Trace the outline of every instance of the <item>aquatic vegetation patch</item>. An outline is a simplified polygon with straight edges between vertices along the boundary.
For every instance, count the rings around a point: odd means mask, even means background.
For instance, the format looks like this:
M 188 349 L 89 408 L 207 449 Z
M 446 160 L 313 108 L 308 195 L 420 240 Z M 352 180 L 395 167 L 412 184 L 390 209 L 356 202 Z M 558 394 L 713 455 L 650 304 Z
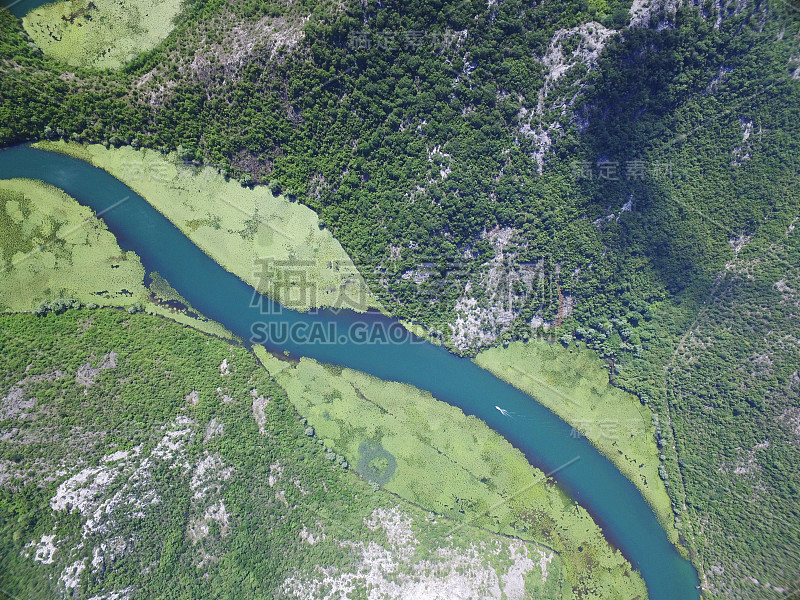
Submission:
M 644 582 L 619 553 L 611 548 L 587 512 L 568 497 L 540 471 L 532 467 L 518 450 L 476 417 L 467 416 L 459 409 L 434 399 L 429 393 L 405 384 L 384 381 L 347 368 L 329 367 L 306 357 L 294 363 L 278 359 L 256 345 L 254 351 L 325 446 L 344 456 L 351 465 L 362 464 L 369 480 L 373 472 L 386 473 L 391 465 L 390 455 L 397 466 L 382 487 L 439 515 L 514 537 L 545 544 L 561 554 L 567 597 L 598 598 L 646 598 Z
M 378 485 L 383 485 L 389 482 L 397 467 L 397 463 L 393 455 L 385 450 L 379 442 L 367 439 L 360 443 L 358 449 L 358 458 L 356 470 L 363 478 Z
M 182 0 L 71 0 L 50 3 L 31 10 L 23 19 L 23 26 L 34 42 L 45 54 L 75 67 L 117 68 L 132 60 L 142 52 L 152 49 L 165 39 L 173 28 L 173 23 L 181 8 Z
M 148 287 L 157 300 L 167 304 L 178 304 L 188 308 L 192 308 L 189 303 L 178 291 L 174 289 L 168 281 L 155 270 L 148 275 L 149 282 Z

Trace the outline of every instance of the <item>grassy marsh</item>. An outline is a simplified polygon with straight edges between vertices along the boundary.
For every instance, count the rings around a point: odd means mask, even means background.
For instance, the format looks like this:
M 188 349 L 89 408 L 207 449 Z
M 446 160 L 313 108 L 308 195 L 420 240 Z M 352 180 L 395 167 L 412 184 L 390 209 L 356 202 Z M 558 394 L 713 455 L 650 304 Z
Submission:
M 31 311 L 41 304 L 58 297 L 79 299 L 82 303 L 126 308 L 141 303 L 147 312 L 163 316 L 213 335 L 230 339 L 235 337 L 221 325 L 200 315 L 194 317 L 181 310 L 169 307 L 159 301 L 157 291 L 169 286 L 163 278 L 158 286 L 144 287 L 145 270 L 135 252 L 121 250 L 114 236 L 90 210 L 59 189 L 39 181 L 26 179 L 0 180 L 0 310 L 12 312 Z
M 55 297 L 74 297 L 85 303 L 114 306 L 128 306 L 146 299 L 147 292 L 143 284 L 144 269 L 135 253 L 122 251 L 113 236 L 91 211 L 58 189 L 38 181 L 23 179 L 0 180 L 0 246 L 3 274 L 0 278 L 0 308 L 12 311 L 27 311 Z
M 408 385 L 383 381 L 353 370 L 328 366 L 305 358 L 294 364 L 274 358 L 261 347 L 254 348 L 261 362 L 284 389 L 300 414 L 306 417 L 324 446 L 344 456 L 353 469 L 385 489 L 438 514 L 504 534 L 544 543 L 561 554 L 565 576 L 564 597 L 619 598 L 647 597 L 643 581 L 619 553 L 611 548 L 589 515 L 528 463 L 522 454 L 480 420 L 433 398 L 430 394 Z
M 24 28 L 36 44 L 45 54 L 75 67 L 117 68 L 130 61 L 142 52 L 152 49 L 168 36 L 181 7 L 182 0 L 137 0 L 133 3 L 120 0 L 71 0 L 51 3 L 33 9 L 22 19 Z

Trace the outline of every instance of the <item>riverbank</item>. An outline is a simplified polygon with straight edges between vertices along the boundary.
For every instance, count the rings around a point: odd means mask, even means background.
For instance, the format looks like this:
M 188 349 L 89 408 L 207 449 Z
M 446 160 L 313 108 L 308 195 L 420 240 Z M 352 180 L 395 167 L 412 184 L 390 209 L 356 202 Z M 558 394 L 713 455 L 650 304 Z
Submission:
M 173 153 L 165 155 L 150 149 L 136 150 L 129 146 L 107 149 L 103 146 L 61 142 L 39 142 L 33 147 L 62 153 L 87 162 L 106 171 L 127 185 L 151 204 L 217 263 L 265 295 L 278 301 L 284 306 L 302 312 L 321 307 L 347 308 L 359 312 L 381 308 L 348 255 L 329 231 L 321 227 L 317 214 L 306 206 L 290 201 L 285 196 L 274 196 L 265 185 L 247 189 L 234 180 L 228 180 L 214 168 L 187 166 Z
M 601 452 L 610 459 L 625 476 L 633 482 L 653 509 L 672 543 L 678 543 L 678 533 L 675 528 L 670 499 L 658 471 L 660 463 L 651 411 L 634 396 L 610 384 L 608 378 L 608 369 L 596 353 L 573 343 L 568 347 L 538 339 L 527 342 L 514 342 L 503 348 L 493 348 L 483 351 L 474 358 L 475 363 L 530 395 L 573 427 L 572 435 L 585 437 Z
M 292 362 L 277 359 L 258 346 L 253 349 L 270 374 L 286 390 L 290 400 L 313 429 L 313 435 L 333 453 L 344 456 L 349 466 L 366 480 L 439 515 L 502 534 L 546 544 L 558 552 L 564 565 L 565 598 L 644 598 L 647 594 L 642 580 L 617 550 L 612 549 L 588 513 L 565 495 L 543 472 L 530 466 L 523 454 L 480 420 L 432 397 L 429 393 L 405 384 L 387 382 L 351 369 L 334 367 L 305 358 Z

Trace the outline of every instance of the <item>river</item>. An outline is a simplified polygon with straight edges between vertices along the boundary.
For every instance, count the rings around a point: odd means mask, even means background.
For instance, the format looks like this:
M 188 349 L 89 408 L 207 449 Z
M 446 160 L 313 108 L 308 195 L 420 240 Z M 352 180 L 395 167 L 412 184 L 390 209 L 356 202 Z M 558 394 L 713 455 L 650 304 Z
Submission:
M 361 315 L 350 312 L 296 313 L 271 301 L 214 262 L 148 203 L 120 181 L 85 162 L 27 146 L 18 146 L 0 151 L 0 178 L 24 177 L 42 180 L 65 191 L 100 216 L 125 250 L 135 251 L 148 271 L 159 271 L 192 306 L 245 340 L 282 330 L 269 331 L 269 323 L 282 323 L 295 333 L 295 339 L 263 340 L 268 348 L 366 372 L 384 380 L 405 382 L 432 393 L 435 397 L 479 418 L 521 450 L 534 465 L 553 476 L 562 489 L 589 511 L 610 541 L 621 550 L 645 580 L 651 600 L 690 600 L 699 598 L 698 577 L 692 565 L 678 554 L 638 489 L 583 437 L 574 437 L 570 426 L 525 394 L 472 363 L 402 331 L 396 322 L 381 315 Z M 506 417 L 496 407 L 514 414 Z

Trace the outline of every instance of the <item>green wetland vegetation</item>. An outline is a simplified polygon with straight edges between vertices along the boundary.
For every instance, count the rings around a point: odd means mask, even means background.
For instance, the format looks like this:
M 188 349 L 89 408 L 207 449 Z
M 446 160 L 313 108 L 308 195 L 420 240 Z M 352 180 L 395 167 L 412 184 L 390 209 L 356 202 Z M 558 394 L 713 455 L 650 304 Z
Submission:
M 70 299 L 84 306 L 111 306 L 163 315 L 206 332 L 230 339 L 235 337 L 222 326 L 195 313 L 189 315 L 185 301 L 175 294 L 167 282 L 156 275 L 145 288 L 145 270 L 134 252 L 121 250 L 114 237 L 92 211 L 58 189 L 36 180 L 24 179 L 0 180 L 0 251 L 3 257 L 2 274 L 0 278 L 0 307 L 3 311 L 22 312 L 36 311 L 58 299 Z
M 75 143 L 41 142 L 35 147 L 63 153 L 88 162 L 105 170 L 129 186 L 169 219 L 200 248 L 225 268 L 266 295 L 295 310 L 305 311 L 321 307 L 347 308 L 361 312 L 380 306 L 349 257 L 329 231 L 323 227 L 314 211 L 283 196 L 275 196 L 265 186 L 249 189 L 226 177 L 215 168 L 186 165 L 176 153 L 165 156 L 157 151 L 127 147 L 107 149 L 100 145 L 83 146 Z
M 73 297 L 86 304 L 130 306 L 145 299 L 146 291 L 143 285 L 144 269 L 134 252 L 122 252 L 114 237 L 87 207 L 82 206 L 61 191 L 38 181 L 22 179 L 0 180 L 0 246 L 3 262 L 0 280 L 0 306 L 6 311 L 31 311 L 43 302 L 48 302 L 57 297 Z
M 503 534 L 543 543 L 560 553 L 564 581 L 576 598 L 630 598 L 647 595 L 644 582 L 619 553 L 610 547 L 588 513 L 557 488 L 540 470 L 532 468 L 522 454 L 483 422 L 433 398 L 430 394 L 405 384 L 386 382 L 353 370 L 329 366 L 305 358 L 294 364 L 269 356 L 261 347 L 254 347 L 259 358 L 287 394 L 290 401 L 307 420 L 313 436 L 336 456 L 342 455 L 349 467 L 374 484 L 431 511 Z
M 785 598 L 797 593 L 800 486 L 797 481 L 798 419 L 796 289 L 800 102 L 798 16 L 794 3 L 778 0 L 728 3 L 652 1 L 641 20 L 629 14 L 630 3 L 613 1 L 332 3 L 205 0 L 193 3 L 163 42 L 115 72 L 99 71 L 59 61 L 8 12 L 0 11 L 0 142 L 59 138 L 179 153 L 182 160 L 213 164 L 248 185 L 257 182 L 312 208 L 350 257 L 382 306 L 459 352 L 474 354 L 488 346 L 546 334 L 567 345 L 577 338 L 605 361 L 608 381 L 634 395 L 650 413 L 659 476 L 669 496 L 676 530 L 699 571 L 707 598 Z M 591 380 L 603 398 L 599 368 L 575 375 L 562 355 L 557 364 L 531 368 L 536 375 Z M 653 472 L 653 446 L 632 441 L 628 455 Z M 200 232 L 210 228 L 202 207 L 181 226 L 195 218 Z M 665 508 L 661 491 L 647 496 L 661 517 Z M 555 409 L 559 400 L 542 386 L 537 393 Z M 578 402 L 594 397 L 583 390 L 574 395 L 552 386 Z M 627 409 L 603 407 L 613 413 L 628 418 Z
M 138 0 L 133 2 L 117 0 L 68 0 L 49 3 L 34 8 L 23 17 L 22 22 L 26 32 L 43 53 L 73 67 L 89 67 L 107 69 L 117 68 L 134 59 L 142 52 L 150 50 L 161 42 L 172 29 L 181 9 L 182 0 Z

